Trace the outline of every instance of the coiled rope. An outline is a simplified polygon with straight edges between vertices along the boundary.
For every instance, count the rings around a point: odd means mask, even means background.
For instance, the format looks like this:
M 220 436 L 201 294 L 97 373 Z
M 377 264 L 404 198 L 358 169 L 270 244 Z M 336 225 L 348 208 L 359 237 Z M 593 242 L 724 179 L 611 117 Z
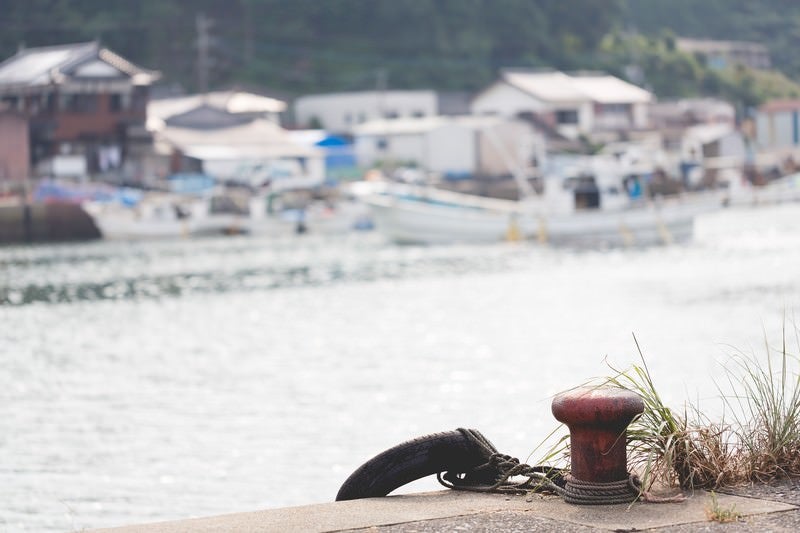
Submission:
M 479 431 L 461 428 L 457 429 L 476 445 L 483 448 L 489 457 L 488 461 L 467 472 L 446 472 L 437 474 L 438 481 L 449 489 L 485 492 L 523 494 L 534 492 L 558 494 L 568 503 L 588 505 L 597 505 L 631 503 L 638 500 L 651 503 L 672 503 L 684 501 L 685 497 L 681 494 L 671 497 L 657 497 L 644 490 L 641 482 L 635 474 L 629 474 L 626 479 L 607 483 L 590 482 L 576 479 L 563 469 L 544 466 L 532 466 L 522 463 L 516 458 L 498 452 L 494 446 Z M 528 479 L 518 482 L 508 481 L 513 477 L 523 476 Z

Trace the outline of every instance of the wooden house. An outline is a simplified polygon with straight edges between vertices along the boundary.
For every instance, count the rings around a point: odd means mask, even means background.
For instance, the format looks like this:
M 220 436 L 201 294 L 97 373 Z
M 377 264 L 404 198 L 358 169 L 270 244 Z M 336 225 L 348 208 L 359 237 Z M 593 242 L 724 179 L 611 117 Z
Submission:
M 0 101 L 28 118 L 30 126 L 31 154 L 36 171 L 43 175 L 89 175 L 107 172 L 121 173 L 127 156 L 139 146 L 152 144 L 144 126 L 150 86 L 160 76 L 158 72 L 142 68 L 95 42 L 21 49 L 14 56 L 0 63 Z
M 0 105 L 0 194 L 7 188 L 23 182 L 29 177 L 29 164 L 30 156 L 29 152 L 28 123 L 26 117 L 19 112 L 10 110 L 6 106 Z

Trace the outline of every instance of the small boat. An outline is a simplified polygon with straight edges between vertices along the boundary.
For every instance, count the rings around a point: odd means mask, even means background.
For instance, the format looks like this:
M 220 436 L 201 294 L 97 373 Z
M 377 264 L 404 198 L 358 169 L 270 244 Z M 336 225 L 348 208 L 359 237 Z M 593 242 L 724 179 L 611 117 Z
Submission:
M 247 212 L 237 208 L 235 203 L 229 198 L 223 195 L 193 196 L 164 193 L 145 194 L 134 203 L 88 201 L 83 203 L 83 208 L 93 219 L 104 239 L 143 239 L 172 238 L 206 235 L 240 234 L 246 230 Z
M 704 194 L 647 200 L 642 195 L 642 177 L 632 173 L 620 174 L 612 167 L 593 160 L 588 166 L 545 178 L 542 194 L 526 194 L 518 201 L 489 198 L 439 189 L 431 186 L 417 186 L 389 183 L 365 184 L 361 190 L 362 199 L 372 210 L 376 229 L 395 242 L 425 244 L 465 242 L 473 243 L 531 239 L 558 244 L 597 245 L 639 245 L 666 244 L 687 239 L 692 236 L 694 219 L 697 215 L 720 208 L 723 202 L 722 193 L 714 191 Z

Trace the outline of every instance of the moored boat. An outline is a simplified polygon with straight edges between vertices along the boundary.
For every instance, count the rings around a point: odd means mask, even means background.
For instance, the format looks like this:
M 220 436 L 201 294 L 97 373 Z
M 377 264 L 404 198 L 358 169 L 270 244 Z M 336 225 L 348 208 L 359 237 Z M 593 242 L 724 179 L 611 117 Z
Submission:
M 610 167 L 592 163 L 590 166 L 546 178 L 542 194 L 525 196 L 519 201 L 495 199 L 443 190 L 433 187 L 383 183 L 365 186 L 362 192 L 363 201 L 372 209 L 376 228 L 391 240 L 402 243 L 435 244 L 461 242 L 493 242 L 528 239 L 559 244 L 604 245 L 638 245 L 665 244 L 691 238 L 695 216 L 721 208 L 725 192 L 718 191 L 650 200 L 643 198 L 641 177 L 631 174 L 620 174 Z
M 120 239 L 125 240 L 171 238 L 205 235 L 218 235 L 240 233 L 246 230 L 247 212 L 232 208 L 232 203 L 219 199 L 224 197 L 213 196 L 197 197 L 164 193 L 156 193 L 142 196 L 136 203 L 131 205 L 115 202 L 103 202 L 91 201 L 83 203 L 83 207 L 92 217 L 104 239 Z

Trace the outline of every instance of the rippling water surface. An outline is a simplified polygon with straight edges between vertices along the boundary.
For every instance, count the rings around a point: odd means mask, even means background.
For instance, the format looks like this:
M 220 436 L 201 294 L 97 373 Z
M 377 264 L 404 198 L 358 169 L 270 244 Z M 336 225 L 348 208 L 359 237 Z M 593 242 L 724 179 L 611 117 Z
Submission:
M 664 397 L 676 406 L 713 396 L 713 378 L 726 355 L 737 349 L 763 353 L 764 336 L 778 344 L 785 315 L 789 324 L 800 300 L 800 206 L 725 211 L 699 221 L 692 244 L 634 250 L 577 250 L 506 244 L 493 246 L 395 247 L 368 233 L 327 240 L 306 236 L 290 240 L 229 239 L 138 243 L 101 243 L 0 249 L 0 532 L 74 530 L 330 501 L 348 474 L 373 454 L 413 436 L 464 426 L 479 428 L 503 451 L 524 459 L 555 425 L 549 410 L 550 395 L 608 371 L 604 358 L 621 367 L 637 361 L 635 333 Z M 435 488 L 429 479 L 413 487 Z

